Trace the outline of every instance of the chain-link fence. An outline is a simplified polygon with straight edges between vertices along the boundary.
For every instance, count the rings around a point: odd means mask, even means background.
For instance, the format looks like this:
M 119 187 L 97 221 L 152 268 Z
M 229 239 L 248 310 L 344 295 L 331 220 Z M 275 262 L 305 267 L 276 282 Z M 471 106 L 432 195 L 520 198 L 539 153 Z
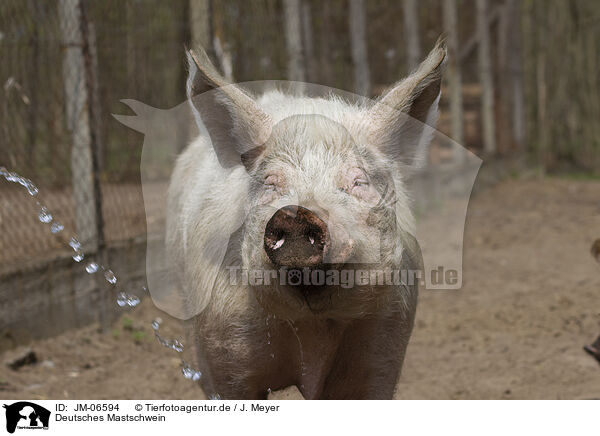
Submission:
M 0 164 L 32 180 L 40 186 L 40 197 L 70 233 L 76 233 L 89 250 L 144 236 L 146 226 L 140 184 L 141 135 L 113 120 L 110 113 L 128 113 L 119 100 L 129 97 L 159 108 L 170 108 L 185 100 L 184 47 L 202 43 L 221 69 L 236 82 L 289 78 L 288 14 L 284 13 L 289 0 L 172 0 L 105 0 L 2 0 L 0 8 Z M 497 130 L 499 154 L 517 150 L 506 137 L 512 113 L 524 113 L 518 120 L 531 139 L 518 150 L 535 154 L 542 164 L 558 166 L 572 162 L 574 166 L 597 168 L 598 125 L 596 40 L 599 9 L 591 2 L 524 2 L 515 10 L 522 23 L 521 42 L 523 54 L 517 69 L 507 60 L 510 13 L 502 13 L 511 2 L 495 2 L 485 18 L 491 37 L 496 105 Z M 352 34 L 347 0 L 300 0 L 297 15 L 306 81 L 347 90 L 355 90 Z M 0 182 L 0 275 L 68 252 L 68 246 L 39 223 L 37 205 L 13 184 Z M 373 96 L 411 70 L 403 2 L 384 0 L 364 3 L 365 46 Z M 456 59 L 462 73 L 463 136 L 465 147 L 481 151 L 482 109 L 478 67 L 478 34 L 473 0 L 461 0 L 456 3 L 460 13 L 456 33 L 458 44 Z M 442 3 L 436 0 L 421 0 L 415 14 L 421 58 L 444 30 Z M 443 106 L 438 127 L 442 132 L 450 133 L 449 109 Z M 443 161 L 449 150 L 432 147 L 431 162 Z M 522 87 L 526 106 L 512 106 L 511 95 L 519 95 Z M 441 104 L 446 106 L 451 94 L 444 89 Z M 557 19 L 565 32 L 551 32 Z M 160 183 L 167 183 L 168 174 L 156 174 Z
M 104 1 L 74 0 L 37 1 L 33 0 L 5 0 L 0 7 L 0 115 L 1 144 L 0 164 L 34 181 L 40 188 L 40 196 L 58 221 L 71 233 L 76 233 L 89 253 L 99 247 L 144 236 L 145 218 L 139 180 L 139 165 L 142 146 L 142 136 L 117 122 L 109 114 L 128 111 L 119 101 L 124 98 L 133 98 L 159 108 L 171 107 L 183 102 L 185 80 L 184 47 L 194 42 L 190 0 L 161 1 L 157 0 Z M 211 32 L 220 49 L 230 54 L 233 80 L 284 79 L 288 76 L 283 3 L 277 0 L 255 1 L 210 2 Z M 324 4 L 305 0 L 302 10 L 302 32 L 306 48 L 306 80 L 345 89 L 352 89 L 352 63 L 345 3 L 340 1 Z M 38 221 L 36 204 L 12 184 L 0 183 L 0 275 L 17 270 L 25 264 L 35 264 L 69 252 L 69 247 Z M 383 9 L 368 5 L 369 53 L 375 93 L 407 71 L 401 60 L 404 55 L 401 34 L 387 32 L 393 16 L 401 13 L 401 5 L 387 1 Z M 438 33 L 424 36 L 424 43 L 431 46 Z
M 73 0 L 47 2 L 7 0 L 0 6 L 0 82 L 3 86 L 0 101 L 0 164 L 34 181 L 40 188 L 39 198 L 68 233 L 76 233 L 88 252 L 119 241 L 132 240 L 145 234 L 145 220 L 139 180 L 139 162 L 142 143 L 141 136 L 116 122 L 109 114 L 126 110 L 118 101 L 131 96 L 159 107 L 173 106 L 183 101 L 184 66 L 182 53 L 187 36 L 186 2 L 132 1 L 93 2 Z M 7 182 L 0 185 L 0 274 L 5 274 L 25 265 L 51 259 L 70 249 L 63 240 L 50 232 L 38 219 L 39 206 L 20 190 Z

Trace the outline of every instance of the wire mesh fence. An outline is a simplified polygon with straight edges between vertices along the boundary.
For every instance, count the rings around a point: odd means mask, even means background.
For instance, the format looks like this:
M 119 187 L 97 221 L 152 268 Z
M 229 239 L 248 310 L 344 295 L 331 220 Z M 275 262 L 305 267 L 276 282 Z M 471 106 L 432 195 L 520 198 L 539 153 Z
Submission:
M 139 184 L 139 161 L 142 144 L 141 136 L 114 121 L 110 114 L 124 110 L 118 100 L 133 97 L 163 107 L 178 104 L 184 99 L 183 85 L 184 69 L 182 55 L 187 29 L 184 2 L 92 2 L 73 0 L 47 2 L 7 0 L 0 9 L 0 82 L 3 86 L 0 111 L 1 147 L 0 164 L 34 181 L 40 188 L 40 196 L 51 211 L 55 220 L 72 233 L 76 233 L 87 251 L 95 251 L 104 245 L 143 236 L 145 229 L 144 209 Z M 69 247 L 38 220 L 39 206 L 14 185 L 3 182 L 0 186 L 0 274 L 68 252 Z
M 113 120 L 111 113 L 128 113 L 120 99 L 132 98 L 158 108 L 171 108 L 185 100 L 184 47 L 202 42 L 196 20 L 208 14 L 208 51 L 225 73 L 236 82 L 290 78 L 285 0 L 228 1 L 200 0 L 102 0 L 2 0 L 0 6 L 0 164 L 34 181 L 57 219 L 80 238 L 90 251 L 144 236 L 146 226 L 140 184 L 141 135 Z M 494 74 L 497 122 L 500 154 L 517 150 L 503 136 L 513 110 L 506 110 L 511 94 L 504 86 L 519 74 L 525 102 L 519 122 L 530 140 L 519 152 L 527 152 L 548 168 L 566 165 L 597 171 L 598 166 L 597 41 L 599 8 L 591 1 L 520 2 L 515 15 L 521 19 L 516 34 L 523 49 L 522 64 L 515 70 L 506 59 L 509 14 L 501 13 L 512 1 L 494 3 L 485 20 L 489 26 Z M 347 0 L 300 0 L 299 28 L 306 81 L 347 90 L 355 90 L 351 27 Z M 0 274 L 68 252 L 68 247 L 38 222 L 38 206 L 12 184 L 0 183 Z M 410 68 L 402 1 L 364 2 L 364 35 L 373 96 L 406 74 Z M 481 88 L 478 77 L 476 17 L 473 0 L 458 0 L 457 62 L 462 73 L 462 101 L 465 147 L 481 151 Z M 442 3 L 436 0 L 421 0 L 416 12 L 422 57 L 444 30 Z M 443 107 L 438 129 L 449 134 L 448 110 Z M 433 147 L 431 161 L 444 160 L 444 151 Z M 157 183 L 167 183 L 168 174 L 157 174 Z M 443 90 L 441 106 L 447 105 L 449 93 Z M 564 32 L 551 31 L 557 24 Z
M 144 236 L 145 216 L 139 181 L 139 166 L 143 136 L 114 121 L 110 114 L 127 112 L 120 99 L 133 98 L 159 108 L 171 107 L 183 102 L 185 80 L 184 47 L 194 43 L 191 19 L 195 0 L 139 0 L 121 1 L 57 0 L 46 2 L 31 0 L 4 0 L 0 8 L 0 113 L 1 145 L 0 164 L 34 181 L 56 220 L 78 236 L 87 251 Z M 288 77 L 283 2 L 277 0 L 209 2 L 214 43 L 231 57 L 231 76 L 236 82 L 260 79 L 284 79 Z M 345 3 L 303 1 L 301 36 L 305 45 L 306 80 L 344 89 L 353 89 L 353 69 Z M 14 186 L 3 182 L 0 186 L 0 275 L 68 252 L 70 248 L 38 222 L 38 206 Z M 379 7 L 367 4 L 370 61 L 375 92 L 402 76 L 407 70 L 399 60 L 404 56 L 400 33 L 387 32 L 401 8 L 397 3 L 387 1 Z M 424 43 L 431 45 L 438 34 L 424 35 Z M 166 183 L 168 173 L 156 178 Z

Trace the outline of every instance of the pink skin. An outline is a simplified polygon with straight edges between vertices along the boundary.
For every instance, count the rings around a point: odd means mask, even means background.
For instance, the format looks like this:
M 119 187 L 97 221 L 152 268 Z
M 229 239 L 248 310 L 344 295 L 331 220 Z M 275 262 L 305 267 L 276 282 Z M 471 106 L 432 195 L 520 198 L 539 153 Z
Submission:
M 361 168 L 357 167 L 352 167 L 343 175 L 342 186 L 343 189 L 350 194 L 372 206 L 376 204 L 379 199 L 379 195 L 375 188 L 370 184 L 369 179 L 365 171 Z
M 372 207 L 379 201 L 380 195 L 371 183 L 365 171 L 359 167 L 350 167 L 342 174 L 339 188 L 349 194 Z M 329 225 L 333 241 L 339 241 L 336 247 L 333 246 L 326 250 L 325 257 L 330 263 L 343 263 L 352 255 L 355 245 L 355 241 L 351 239 L 346 230 L 341 226 L 330 220 Z M 259 201 L 259 205 L 264 205 L 273 201 L 285 191 L 285 179 L 281 174 L 273 173 L 267 176 L 263 182 L 264 188 Z
M 265 178 L 264 182 L 264 190 L 260 198 L 259 203 L 261 205 L 267 204 L 276 199 L 278 195 L 280 195 L 284 187 L 284 181 L 282 176 L 278 174 L 271 174 Z

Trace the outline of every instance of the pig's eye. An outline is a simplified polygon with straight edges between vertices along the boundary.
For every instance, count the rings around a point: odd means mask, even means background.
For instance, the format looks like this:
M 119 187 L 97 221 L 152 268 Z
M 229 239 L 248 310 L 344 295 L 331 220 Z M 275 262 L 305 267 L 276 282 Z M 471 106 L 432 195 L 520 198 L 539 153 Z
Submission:
M 365 177 L 359 177 L 354 180 L 351 187 L 350 192 L 351 194 L 360 198 L 362 198 L 364 195 L 369 189 L 369 185 L 370 185 L 368 181 Z
M 270 191 L 275 191 L 281 183 L 280 184 L 280 179 L 281 178 L 276 175 L 268 175 L 263 182 L 265 190 Z

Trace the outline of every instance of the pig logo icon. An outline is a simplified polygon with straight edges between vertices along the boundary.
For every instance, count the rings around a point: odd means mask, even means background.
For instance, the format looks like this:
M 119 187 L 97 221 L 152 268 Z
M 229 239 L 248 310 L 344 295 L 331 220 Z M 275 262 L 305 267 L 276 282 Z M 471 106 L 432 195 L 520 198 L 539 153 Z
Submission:
M 14 433 L 16 429 L 48 429 L 51 412 L 45 408 L 34 403 L 22 401 L 7 405 L 2 405 L 6 410 L 6 428 L 9 433 Z

